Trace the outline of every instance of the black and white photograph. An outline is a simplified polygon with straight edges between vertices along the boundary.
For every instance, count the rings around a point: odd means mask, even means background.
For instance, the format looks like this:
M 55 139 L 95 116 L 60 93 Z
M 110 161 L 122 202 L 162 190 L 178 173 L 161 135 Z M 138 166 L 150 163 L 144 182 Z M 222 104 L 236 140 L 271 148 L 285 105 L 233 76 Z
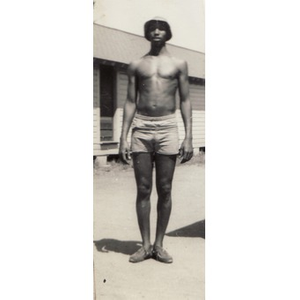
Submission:
M 118 1 L 95 0 L 94 4 L 93 41 L 93 140 L 94 174 L 94 299 L 204 299 L 205 271 L 204 265 L 205 223 L 205 79 L 204 10 L 204 1 L 195 0 L 185 1 Z
M 300 245 L 299 240 L 299 174 L 300 164 L 299 71 L 300 67 L 299 12 L 297 1 L 177 0 L 134 0 L 52 1 L 1 1 L 1 58 L 0 120 L 1 142 L 0 187 L 1 211 L 0 299 L 64 300 L 101 299 L 248 300 L 299 300 Z

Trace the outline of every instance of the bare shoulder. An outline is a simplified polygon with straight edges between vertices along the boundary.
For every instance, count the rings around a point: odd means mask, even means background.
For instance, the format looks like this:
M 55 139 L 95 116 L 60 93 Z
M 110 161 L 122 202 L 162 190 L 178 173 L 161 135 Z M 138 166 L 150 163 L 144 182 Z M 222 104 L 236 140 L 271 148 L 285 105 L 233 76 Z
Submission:
M 131 62 L 130 63 L 128 67 L 127 72 L 130 75 L 136 74 L 135 73 L 140 63 L 141 59 L 136 59 L 138 60 L 135 60 Z
M 186 61 L 185 60 L 173 57 L 173 60 L 176 66 L 182 74 L 183 73 L 187 73 L 188 71 L 188 66 Z

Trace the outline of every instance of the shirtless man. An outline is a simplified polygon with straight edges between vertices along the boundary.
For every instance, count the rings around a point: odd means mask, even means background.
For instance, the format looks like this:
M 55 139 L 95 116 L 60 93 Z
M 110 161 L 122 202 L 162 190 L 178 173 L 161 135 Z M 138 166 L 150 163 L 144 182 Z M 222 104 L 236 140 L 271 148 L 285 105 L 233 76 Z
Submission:
M 146 39 L 152 43 L 149 53 L 128 65 L 128 93 L 124 108 L 122 132 L 120 140 L 120 155 L 122 160 L 127 163 L 130 158 L 130 149 L 127 140 L 129 129 L 132 123 L 132 134 L 131 147 L 137 190 L 136 208 L 139 227 L 141 233 L 143 246 L 129 258 L 129 262 L 139 262 L 152 257 L 164 263 L 172 263 L 173 259 L 163 247 L 163 240 L 169 220 L 171 211 L 171 189 L 177 154 L 179 154 L 182 163 L 190 160 L 193 155 L 192 136 L 192 111 L 189 95 L 188 72 L 187 63 L 183 60 L 172 57 L 166 47 L 166 41 L 170 40 L 172 36 L 170 27 L 166 20 L 158 17 L 146 22 L 144 27 Z M 150 240 L 150 196 L 152 188 L 152 177 L 153 165 L 155 165 L 156 177 L 156 187 L 158 195 L 156 237 L 152 248 Z M 178 144 L 178 131 L 175 113 L 176 109 L 175 96 L 178 87 L 180 99 L 180 108 L 185 128 L 185 137 L 180 148 Z

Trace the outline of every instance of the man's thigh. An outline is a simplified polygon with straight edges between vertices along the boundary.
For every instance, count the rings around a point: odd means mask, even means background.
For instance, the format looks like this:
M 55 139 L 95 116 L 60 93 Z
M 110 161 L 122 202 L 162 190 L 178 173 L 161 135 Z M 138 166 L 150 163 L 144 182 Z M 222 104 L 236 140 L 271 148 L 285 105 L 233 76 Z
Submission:
M 152 184 L 152 180 L 153 160 L 153 153 L 151 152 L 134 152 L 136 153 L 132 153 L 133 164 L 135 176 L 136 181 L 138 185 L 142 183 L 147 184 L 145 183 Z
M 157 184 L 168 183 L 172 183 L 175 168 L 177 155 L 171 155 L 155 154 L 155 160 L 156 176 L 156 180 Z

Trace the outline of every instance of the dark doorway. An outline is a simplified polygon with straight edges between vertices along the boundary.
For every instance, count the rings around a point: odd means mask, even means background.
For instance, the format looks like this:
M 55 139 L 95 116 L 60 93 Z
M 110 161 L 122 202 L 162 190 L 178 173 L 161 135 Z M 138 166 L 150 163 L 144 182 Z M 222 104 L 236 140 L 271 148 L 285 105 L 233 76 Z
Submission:
M 114 67 L 101 65 L 100 70 L 100 127 L 101 141 L 113 141 L 113 126 L 114 104 Z

